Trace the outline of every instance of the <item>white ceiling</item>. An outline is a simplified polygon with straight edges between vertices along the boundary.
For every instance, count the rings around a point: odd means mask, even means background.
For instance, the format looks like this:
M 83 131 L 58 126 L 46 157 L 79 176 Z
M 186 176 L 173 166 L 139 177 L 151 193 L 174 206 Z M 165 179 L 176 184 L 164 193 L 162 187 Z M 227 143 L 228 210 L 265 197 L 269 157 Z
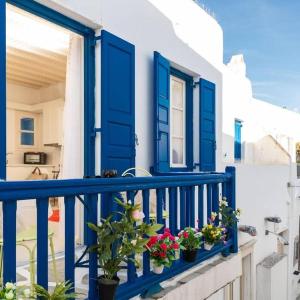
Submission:
M 7 9 L 7 61 L 7 82 L 37 89 L 64 81 L 66 76 L 66 70 L 67 54 L 69 45 L 70 33 L 67 31 L 49 22 L 25 12 L 8 4 Z

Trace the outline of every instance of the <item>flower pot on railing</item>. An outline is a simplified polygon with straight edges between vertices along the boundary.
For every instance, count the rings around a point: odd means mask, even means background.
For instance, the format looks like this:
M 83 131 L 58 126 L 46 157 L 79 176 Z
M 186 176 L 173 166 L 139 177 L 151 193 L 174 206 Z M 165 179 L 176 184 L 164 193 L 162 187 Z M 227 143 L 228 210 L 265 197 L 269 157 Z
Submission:
M 153 273 L 158 274 L 162 274 L 164 269 L 164 265 L 159 265 L 153 264 Z
M 111 279 L 105 278 L 104 276 L 100 276 L 97 281 L 98 289 L 98 299 L 104 300 L 114 300 L 116 291 L 119 284 L 120 279 L 116 276 L 115 276 Z
M 197 253 L 198 253 L 197 249 L 192 249 L 194 250 L 183 250 L 183 255 L 182 257 L 184 261 L 189 262 L 195 262 L 197 257 Z
M 183 251 L 183 255 L 182 257 L 184 261 L 189 262 L 193 262 L 196 260 L 198 251 L 201 247 L 202 241 L 202 233 L 197 229 L 189 227 L 186 227 L 186 228 L 180 231 L 178 235 L 179 239 L 180 240 L 178 240 Z
M 205 241 L 204 245 L 204 249 L 208 251 L 210 251 L 214 246 L 214 244 L 206 243 Z

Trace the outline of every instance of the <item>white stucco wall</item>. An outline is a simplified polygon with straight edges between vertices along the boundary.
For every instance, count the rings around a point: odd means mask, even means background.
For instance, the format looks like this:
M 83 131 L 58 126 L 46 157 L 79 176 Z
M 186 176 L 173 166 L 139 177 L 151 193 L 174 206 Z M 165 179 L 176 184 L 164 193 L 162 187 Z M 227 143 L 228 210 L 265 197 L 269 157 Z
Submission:
M 286 185 L 290 181 L 294 180 L 289 166 L 260 166 L 254 163 L 253 144 L 266 135 L 271 134 L 292 153 L 294 140 L 300 140 L 298 132 L 300 121 L 299 115 L 252 98 L 251 82 L 245 77 L 245 68 L 232 64 L 228 67 L 222 64 L 223 48 L 223 37 L 222 30 L 215 20 L 207 14 L 191 0 L 91 0 L 87 1 L 77 0 L 37 0 L 40 2 L 95 29 L 102 28 L 134 44 L 136 48 L 136 130 L 139 140 L 137 149 L 136 165 L 147 169 L 153 164 L 153 140 L 152 136 L 153 114 L 153 52 L 158 51 L 171 61 L 173 65 L 198 79 L 202 77 L 216 84 L 217 156 L 217 171 L 223 171 L 225 166 L 234 162 L 233 152 L 234 140 L 234 119 L 244 120 L 242 132 L 244 160 L 248 165 L 237 164 L 237 205 L 243 209 L 241 223 L 256 226 L 259 233 L 254 257 L 256 264 L 276 249 L 277 243 L 275 236 L 264 236 L 265 227 L 264 218 L 269 215 L 278 215 L 283 218 L 283 223 L 293 229 L 296 221 L 296 210 L 292 218 L 294 223 L 291 223 L 290 200 Z M 198 163 L 199 155 L 199 90 L 194 89 L 194 161 Z M 97 123 L 100 123 L 100 52 L 98 44 L 97 48 L 96 89 L 96 99 Z M 246 241 L 249 237 L 240 233 L 240 242 Z M 98 148 L 101 140 L 97 140 Z M 100 170 L 100 162 L 96 167 Z M 99 148 L 97 152 L 99 161 Z

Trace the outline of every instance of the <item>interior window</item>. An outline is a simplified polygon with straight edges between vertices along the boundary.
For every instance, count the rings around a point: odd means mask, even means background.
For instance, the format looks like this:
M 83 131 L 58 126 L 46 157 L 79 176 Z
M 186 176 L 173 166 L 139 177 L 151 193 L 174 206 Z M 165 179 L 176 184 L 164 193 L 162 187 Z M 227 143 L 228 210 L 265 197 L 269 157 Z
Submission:
M 171 76 L 171 80 L 170 109 L 170 151 L 170 155 L 171 167 L 186 167 L 186 151 L 185 147 L 186 143 L 186 139 L 185 135 L 186 129 L 186 123 L 185 118 L 186 110 L 185 106 L 186 102 L 186 85 L 185 81 L 178 78 L 174 76 Z
M 20 137 L 20 144 L 26 146 L 33 146 L 34 144 L 34 118 L 30 118 L 26 117 L 20 119 L 20 128 L 21 132 Z

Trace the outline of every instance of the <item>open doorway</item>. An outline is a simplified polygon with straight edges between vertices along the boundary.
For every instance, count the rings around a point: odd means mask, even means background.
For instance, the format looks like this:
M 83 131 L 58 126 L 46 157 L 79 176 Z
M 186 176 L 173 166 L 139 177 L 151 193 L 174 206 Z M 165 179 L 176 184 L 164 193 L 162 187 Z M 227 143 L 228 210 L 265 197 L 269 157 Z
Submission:
M 7 180 L 40 180 L 78 178 L 82 178 L 84 174 L 83 166 L 84 162 L 83 122 L 84 112 L 84 37 L 11 5 L 6 4 L 6 87 L 7 91 L 6 106 L 7 121 L 6 126 L 6 168 Z M 30 249 L 34 249 L 36 232 L 36 200 L 20 201 L 17 208 L 17 239 L 25 236 L 26 244 Z M 49 254 L 62 252 L 64 248 L 63 232 L 64 228 L 63 209 L 63 199 L 55 198 L 49 198 L 49 235 L 51 239 Z M 21 272 L 27 280 L 26 272 L 30 267 L 25 266 L 30 256 L 23 248 L 17 247 L 17 259 Z M 82 222 L 76 222 L 76 242 L 80 243 L 82 239 Z M 76 213 L 77 220 L 82 220 L 82 207 L 77 204 Z M 51 281 L 55 281 L 64 279 L 54 274 Z

